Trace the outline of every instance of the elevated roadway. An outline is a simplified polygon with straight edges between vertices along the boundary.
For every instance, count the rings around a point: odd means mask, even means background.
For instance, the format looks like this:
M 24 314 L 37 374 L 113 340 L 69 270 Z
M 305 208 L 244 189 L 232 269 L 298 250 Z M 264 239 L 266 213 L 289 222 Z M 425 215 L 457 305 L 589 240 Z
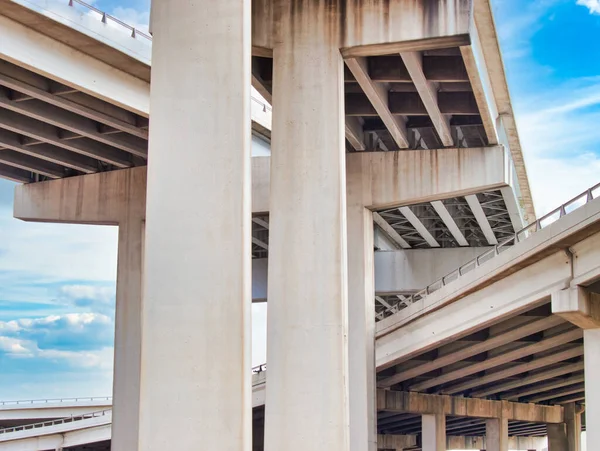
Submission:
M 569 410 L 586 404 L 586 375 L 584 333 L 588 326 L 600 322 L 597 312 L 584 303 L 595 304 L 595 286 L 600 274 L 600 184 L 515 234 L 512 247 L 505 242 L 428 287 L 422 292 L 408 297 L 402 309 L 377 324 L 378 429 L 381 436 L 419 436 L 422 432 L 421 415 L 442 413 L 448 417 L 446 428 L 449 442 L 459 440 L 451 437 L 480 437 L 486 435 L 487 419 L 501 415 L 507 422 L 509 435 L 515 437 L 542 437 L 548 434 L 548 424 L 564 423 Z M 44 403 L 7 405 L 5 409 L 14 419 L 20 409 L 22 418 L 49 418 L 62 412 L 60 403 Z M 254 428 L 262 428 L 267 371 L 265 367 L 258 367 L 253 379 Z M 41 435 L 33 428 L 9 431 L 0 436 L 0 442 L 34 443 L 31 436 Z M 582 296 L 580 304 L 564 303 L 564 293 L 574 290 Z M 60 428 L 85 429 L 88 421 Z M 69 403 L 63 409 L 88 409 L 93 406 L 77 406 Z M 46 422 L 43 431 L 52 431 L 56 424 Z M 103 428 L 104 424 L 93 425 L 90 435 Z M 461 395 L 461 405 L 447 396 Z

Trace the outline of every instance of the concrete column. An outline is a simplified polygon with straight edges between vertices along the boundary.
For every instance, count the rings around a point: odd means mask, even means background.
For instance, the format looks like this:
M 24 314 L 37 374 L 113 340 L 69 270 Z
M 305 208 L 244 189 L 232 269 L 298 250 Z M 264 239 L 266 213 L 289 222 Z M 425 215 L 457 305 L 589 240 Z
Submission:
M 322 449 L 330 451 L 348 451 L 349 445 L 347 334 L 347 290 L 346 203 L 343 85 L 343 63 L 339 50 L 340 24 L 342 15 L 337 2 L 281 0 L 276 11 L 277 33 L 274 46 L 273 117 L 271 173 L 269 267 L 268 291 L 269 303 L 267 339 L 268 382 L 266 388 L 265 451 L 299 451 Z
M 564 406 L 564 412 L 566 427 L 568 446 L 568 451 L 581 451 L 581 442 L 582 422 L 581 415 L 583 411 L 582 407 L 577 405 L 574 403 L 569 403 Z
M 585 389 L 586 441 L 588 446 L 595 445 L 600 443 L 600 385 L 596 382 L 600 380 L 600 329 L 586 329 L 584 332 L 584 340 L 585 382 L 586 380 Z
M 547 424 L 548 442 L 548 451 L 568 451 L 568 442 L 567 438 L 566 425 L 563 423 L 556 424 Z
M 112 451 L 138 450 L 138 439 L 140 407 L 141 326 L 144 231 L 144 221 L 142 215 L 130 214 L 119 224 L 117 281 L 115 327 L 113 394 Z
M 147 451 L 170 449 L 193 450 L 248 451 L 251 447 L 251 385 L 250 300 L 251 292 L 250 103 L 250 2 L 246 0 L 200 0 L 192 2 L 154 0 L 152 6 L 153 47 L 151 96 L 152 112 L 148 171 L 142 349 L 140 450 Z
M 445 415 L 435 414 L 437 415 L 422 415 L 422 451 L 446 451 L 446 420 Z
M 509 448 L 508 444 L 509 440 L 508 433 L 508 419 L 497 418 L 495 419 L 490 419 L 486 420 L 486 451 L 508 451 Z
M 349 344 L 348 349 L 350 400 L 350 451 L 377 451 L 376 416 L 376 380 L 375 359 L 374 272 L 373 219 L 372 212 L 364 208 L 361 203 L 352 202 L 359 196 L 349 183 L 348 188 L 348 204 L 347 209 L 349 246 L 348 247 L 348 334 Z

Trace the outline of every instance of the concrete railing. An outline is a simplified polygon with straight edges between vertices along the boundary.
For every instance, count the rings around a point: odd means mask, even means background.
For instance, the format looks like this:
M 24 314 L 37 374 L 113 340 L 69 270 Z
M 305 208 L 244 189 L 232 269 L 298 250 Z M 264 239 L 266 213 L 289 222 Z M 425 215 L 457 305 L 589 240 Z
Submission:
M 0 401 L 0 406 L 19 406 L 28 407 L 32 405 L 56 404 L 65 403 L 89 402 L 102 401 L 112 401 L 112 397 L 86 397 L 82 398 L 67 398 L 45 399 L 24 400 L 4 401 Z
M 407 306 L 426 297 L 426 296 L 459 279 L 464 275 L 497 256 L 512 245 L 516 244 L 526 239 L 533 234 L 555 222 L 561 218 L 600 196 L 600 182 L 537 220 L 523 228 L 477 257 L 457 268 L 445 276 L 429 285 L 422 290 L 407 297 L 401 303 L 397 304 L 396 309 Z
M 88 419 L 104 416 L 112 412 L 112 409 L 107 409 L 98 411 L 54 420 L 18 426 L 2 429 L 0 429 L 0 435 L 5 434 L 24 431 L 33 430 L 41 428 L 65 424 Z

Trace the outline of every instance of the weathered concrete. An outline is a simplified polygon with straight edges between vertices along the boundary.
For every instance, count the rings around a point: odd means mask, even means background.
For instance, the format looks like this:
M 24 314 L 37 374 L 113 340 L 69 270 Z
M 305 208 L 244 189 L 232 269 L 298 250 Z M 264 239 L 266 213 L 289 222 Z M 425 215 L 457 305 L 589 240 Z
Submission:
M 505 163 L 508 154 L 501 146 L 484 148 L 452 149 L 421 151 L 373 152 L 359 152 L 348 154 L 346 160 L 348 178 L 360 175 L 366 178 L 362 183 L 364 205 L 370 208 L 392 207 L 408 203 L 418 203 L 460 196 L 507 186 L 508 172 Z
M 552 312 L 579 327 L 583 329 L 587 329 L 600 328 L 600 295 L 590 292 L 583 287 L 579 286 L 573 287 L 557 291 L 552 294 Z
M 581 406 L 574 403 L 564 404 L 564 412 L 567 436 L 568 447 L 568 451 L 581 451 L 582 415 L 584 408 Z
M 377 435 L 377 449 L 384 450 L 389 450 L 402 451 L 406 448 L 409 448 L 417 446 L 417 435 Z
M 331 28 L 340 27 L 341 40 L 338 44 L 343 50 L 345 56 L 388 54 L 400 51 L 400 49 L 421 50 L 467 44 L 470 19 L 470 2 L 466 0 L 452 0 L 444 3 L 432 2 L 423 3 L 413 0 L 401 0 L 393 2 L 378 0 L 368 3 L 343 0 L 334 4 L 335 11 L 329 19 Z M 253 39 L 254 53 L 269 56 L 277 40 L 277 16 L 274 4 L 271 0 L 253 1 Z M 305 2 L 306 7 L 314 2 Z M 338 21 L 343 21 L 343 26 L 338 25 Z
M 267 337 L 267 356 L 269 376 L 265 417 L 265 451 L 320 449 L 347 451 L 349 447 L 348 366 L 347 318 L 346 181 L 343 100 L 343 65 L 337 40 L 340 34 L 335 10 L 325 2 L 303 2 L 302 8 L 293 8 L 294 1 L 281 1 L 278 10 L 279 33 L 274 51 L 273 108 L 275 112 L 272 137 L 269 272 L 269 307 Z
M 486 446 L 487 441 L 485 437 L 459 436 L 447 436 L 447 449 L 459 449 L 464 450 L 468 449 L 479 450 L 490 450 Z M 511 450 L 524 450 L 543 451 L 545 440 L 543 437 L 517 437 L 508 437 L 508 448 Z
M 585 378 L 588 383 L 585 384 L 585 398 L 586 440 L 587 444 L 595 445 L 600 443 L 600 384 L 596 383 L 600 380 L 600 329 L 588 329 L 584 331 L 584 352 Z
M 348 185 L 361 186 L 364 205 L 376 208 L 423 202 L 481 192 L 490 189 L 507 186 L 505 169 L 502 163 L 507 153 L 500 147 L 485 148 L 447 149 L 440 151 L 408 151 L 368 153 L 352 153 L 346 155 Z M 15 217 L 30 221 L 70 222 L 75 215 L 77 221 L 93 224 L 104 224 L 97 218 L 113 207 L 113 198 L 123 177 L 122 170 L 25 185 L 17 185 L 14 206 Z M 267 213 L 269 209 L 271 157 L 256 157 L 251 158 L 252 178 L 252 212 L 256 214 Z M 124 170 L 146 172 L 145 167 Z
M 249 450 L 251 446 L 250 251 L 251 190 L 250 125 L 250 4 L 239 0 L 205 1 L 188 3 L 153 1 L 152 112 L 148 173 L 142 353 L 140 450 L 193 449 Z M 214 141 L 215 135 L 220 137 L 219 152 L 198 151 L 200 147 Z M 177 141 L 173 142 L 173 127 L 177 127 Z
M 562 406 L 550 406 L 473 398 L 466 398 L 441 395 L 433 395 L 414 392 L 401 392 L 378 389 L 377 394 L 377 402 L 378 410 L 382 410 L 427 415 L 449 415 L 466 417 L 489 418 L 501 418 L 508 420 L 548 423 L 560 423 L 564 421 Z
M 548 444 L 548 451 L 568 451 L 568 443 L 566 430 L 566 426 L 563 422 L 558 424 L 547 424 Z
M 139 414 L 139 390 L 141 355 L 141 333 L 143 234 L 145 214 L 146 180 L 146 168 L 135 168 L 121 171 L 110 172 L 59 180 L 54 183 L 44 183 L 17 187 L 15 194 L 15 216 L 21 219 L 79 224 L 119 225 L 116 305 L 115 322 L 115 346 L 113 388 L 115 426 L 113 433 L 113 449 L 137 450 Z
M 138 171 L 131 173 L 138 176 L 130 178 L 130 182 L 126 187 L 126 200 L 121 204 L 125 207 L 121 212 L 119 223 L 116 301 L 114 355 L 113 402 L 113 411 L 114 425 L 112 431 L 112 450 L 138 450 L 138 428 L 140 420 L 140 397 L 142 322 L 142 302 L 143 260 L 145 216 L 144 203 L 133 201 L 145 198 L 145 188 L 142 182 L 144 178 L 142 173 Z
M 422 451 L 446 451 L 446 418 L 444 414 L 424 414 L 422 417 Z
M 352 244 L 348 246 L 348 345 L 350 427 L 350 451 L 373 451 L 377 450 L 376 425 L 375 321 L 374 294 L 375 296 L 373 237 L 373 213 L 363 206 L 361 178 L 355 177 L 347 181 L 347 214 L 348 242 Z
M 486 451 L 509 451 L 508 430 L 508 419 L 503 418 L 486 419 Z

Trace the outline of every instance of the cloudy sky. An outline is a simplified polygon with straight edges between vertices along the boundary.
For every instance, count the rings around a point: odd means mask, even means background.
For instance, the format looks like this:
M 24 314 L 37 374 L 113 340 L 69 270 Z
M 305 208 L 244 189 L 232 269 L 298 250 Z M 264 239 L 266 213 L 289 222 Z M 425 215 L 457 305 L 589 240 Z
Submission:
M 107 396 L 111 390 L 117 231 L 110 227 L 74 226 L 24 223 L 12 219 L 12 183 L 0 180 L 0 400 L 84 396 Z M 535 203 L 539 215 L 600 181 L 600 50 L 596 42 L 600 32 L 600 0 L 493 0 L 499 34 Z M 143 29 L 147 27 L 149 0 L 96 0 L 95 6 Z M 264 343 L 264 310 L 256 316 L 255 339 Z M 256 365 L 264 360 L 264 349 L 256 349 L 253 360 Z

